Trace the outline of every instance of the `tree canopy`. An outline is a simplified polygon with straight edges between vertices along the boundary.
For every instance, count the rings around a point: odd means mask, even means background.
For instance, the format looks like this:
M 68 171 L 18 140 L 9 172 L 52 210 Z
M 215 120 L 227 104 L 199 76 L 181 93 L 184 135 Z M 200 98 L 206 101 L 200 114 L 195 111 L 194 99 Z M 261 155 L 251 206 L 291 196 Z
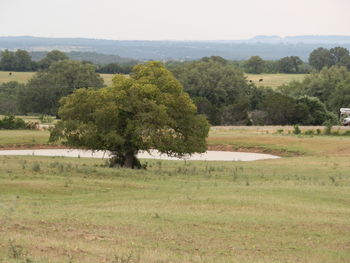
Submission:
M 65 53 L 58 50 L 53 50 L 49 52 L 48 52 L 44 58 L 39 61 L 39 67 L 42 69 L 46 69 L 48 68 L 55 62 L 63 60 L 68 60 L 69 58 Z
M 23 113 L 38 113 L 56 115 L 58 107 L 58 102 L 60 98 L 71 93 L 76 89 L 89 87 L 100 88 L 103 86 L 103 80 L 95 71 L 95 67 L 89 64 L 85 64 L 80 62 L 67 60 L 61 60 L 52 64 L 47 70 L 38 72 L 29 81 L 25 88 L 19 93 L 19 105 Z
M 245 67 L 247 72 L 250 73 L 259 74 L 263 72 L 264 70 L 265 63 L 263 59 L 261 57 L 257 56 L 251 56 L 245 63 Z
M 299 73 L 300 71 L 299 66 L 303 64 L 302 60 L 299 57 L 295 56 L 289 56 L 281 59 L 277 61 L 278 67 L 278 72 L 287 73 Z
M 206 148 L 206 139 L 209 129 L 209 125 L 204 116 L 196 115 L 196 108 L 187 93 L 184 92 L 182 86 L 166 68 L 160 62 L 151 62 L 135 66 L 130 77 L 119 75 L 114 77 L 112 86 L 98 90 L 88 89 L 78 89 L 68 96 L 61 99 L 59 113 L 61 119 L 51 133 L 51 140 L 63 139 L 66 144 L 73 147 L 79 147 L 96 150 L 109 150 L 113 155 L 110 165 L 117 165 L 132 168 L 141 166 L 136 157 L 137 151 L 144 150 L 156 149 L 163 153 L 178 157 L 197 152 L 204 152 Z
M 344 66 L 350 69 L 350 59 L 349 50 L 343 47 L 336 47 L 332 48 L 329 50 L 325 48 L 319 48 L 312 51 L 309 57 L 309 64 L 319 71 L 323 68 L 325 67 L 338 66 Z
M 28 52 L 24 50 L 18 49 L 18 50 L 14 52 L 7 50 L 3 50 L 5 51 L 1 52 L 0 67 L 1 70 L 10 71 L 28 71 L 35 70 L 36 66 L 34 62 L 32 61 L 30 56 Z
M 344 107 L 350 107 L 350 72 L 344 67 L 332 66 L 334 67 L 326 68 L 322 69 L 320 72 L 316 72 L 306 77 L 303 81 L 299 82 L 293 82 L 278 89 L 284 94 L 296 97 L 305 95 L 313 97 L 317 97 L 321 102 L 325 104 L 328 110 L 338 114 L 339 108 Z
M 173 71 L 175 75 L 184 86 L 185 91 L 189 93 L 197 105 L 199 113 L 204 114 L 207 116 L 211 123 L 216 125 L 224 123 L 231 123 L 235 120 L 234 124 L 242 120 L 230 117 L 230 120 L 223 120 L 223 113 L 226 109 L 227 106 L 232 105 L 236 103 L 240 103 L 243 98 L 249 96 L 251 89 L 247 82 L 243 72 L 235 66 L 230 65 L 227 61 L 220 57 L 209 57 L 211 58 L 206 58 L 176 67 Z

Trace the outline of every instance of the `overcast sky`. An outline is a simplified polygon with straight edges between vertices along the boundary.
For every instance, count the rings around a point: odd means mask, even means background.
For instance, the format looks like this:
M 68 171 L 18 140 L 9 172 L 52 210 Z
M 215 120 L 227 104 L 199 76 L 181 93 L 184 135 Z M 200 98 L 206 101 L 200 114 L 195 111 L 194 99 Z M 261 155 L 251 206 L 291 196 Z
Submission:
M 0 36 L 13 36 L 24 35 L 54 37 L 81 37 L 111 39 L 152 40 L 226 40 L 245 39 L 258 35 L 278 35 L 282 36 L 305 35 L 350 35 L 350 0 L 0 0 Z

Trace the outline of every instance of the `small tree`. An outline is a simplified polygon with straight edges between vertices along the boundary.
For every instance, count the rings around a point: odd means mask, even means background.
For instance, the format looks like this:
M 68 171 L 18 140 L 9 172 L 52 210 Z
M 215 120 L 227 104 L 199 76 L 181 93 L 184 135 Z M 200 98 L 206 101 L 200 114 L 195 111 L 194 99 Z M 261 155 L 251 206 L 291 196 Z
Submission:
M 91 87 L 99 88 L 103 86 L 103 80 L 95 71 L 95 66 L 88 64 L 84 64 L 77 61 L 63 60 L 52 63 L 50 67 L 46 70 L 38 72 L 29 80 L 25 88 L 20 91 L 18 97 L 20 111 L 24 113 L 39 113 L 43 114 L 56 115 L 57 113 L 59 99 L 73 92 L 75 89 Z
M 89 89 L 80 89 L 60 100 L 61 106 L 58 113 L 62 119 L 51 132 L 51 140 L 63 139 L 64 143 L 69 146 L 95 150 L 108 150 L 112 153 L 111 164 L 130 168 L 141 167 L 136 157 L 137 151 L 155 149 L 165 154 L 179 157 L 196 152 L 204 152 L 206 148 L 206 139 L 209 129 L 208 121 L 202 116 L 196 114 L 196 108 L 187 94 L 183 90 L 181 85 L 167 69 L 160 62 L 148 62 L 150 63 L 135 66 L 130 77 L 119 75 L 114 76 L 112 87 L 97 90 Z
M 249 73 L 259 74 L 263 72 L 265 64 L 264 60 L 261 57 L 257 56 L 252 56 L 245 62 L 246 70 Z
M 39 62 L 39 64 L 40 68 L 45 69 L 49 68 L 51 65 L 52 64 L 55 62 L 63 60 L 68 60 L 69 58 L 65 53 L 58 50 L 53 50 L 49 52 L 48 52 L 46 56 L 42 59 Z
M 319 71 L 323 68 L 326 67 L 331 67 L 333 64 L 333 58 L 331 53 L 328 49 L 320 47 L 312 51 L 309 57 L 309 64 Z

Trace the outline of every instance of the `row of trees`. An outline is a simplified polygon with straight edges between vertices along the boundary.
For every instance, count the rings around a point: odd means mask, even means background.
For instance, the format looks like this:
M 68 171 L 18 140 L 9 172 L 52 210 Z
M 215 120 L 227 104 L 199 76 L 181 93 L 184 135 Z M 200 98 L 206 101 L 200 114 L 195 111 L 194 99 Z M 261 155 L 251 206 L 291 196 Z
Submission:
M 309 73 L 312 71 L 312 67 L 304 62 L 297 56 L 287 56 L 275 61 L 268 60 L 264 60 L 258 56 L 252 56 L 248 60 L 240 62 L 238 65 L 241 69 L 248 73 L 260 74 L 261 73 Z
M 32 71 L 45 70 L 49 68 L 52 63 L 57 61 L 64 60 L 68 60 L 69 58 L 65 53 L 58 50 L 54 50 L 47 53 L 45 57 L 38 61 L 33 60 L 28 52 L 20 49 L 14 52 L 7 50 L 0 53 L 0 70 L 9 71 L 14 71 L 25 72 Z M 104 65 L 95 65 L 97 72 L 101 73 L 114 74 L 130 74 L 133 67 L 138 63 L 135 61 L 128 61 L 130 62 L 118 63 L 112 63 Z M 90 62 L 85 60 L 83 63 L 90 64 L 94 64 Z
M 115 63 L 111 63 L 106 65 L 101 65 L 97 67 L 97 72 L 101 73 L 110 74 L 129 74 L 132 72 L 132 68 L 137 64 L 132 63 L 122 64 Z
M 340 66 L 333 66 L 329 68 L 324 68 L 319 72 L 311 74 L 302 81 L 296 81 L 282 86 L 278 88 L 278 92 L 285 95 L 295 98 L 305 95 L 318 98 L 322 103 L 324 103 L 327 109 L 335 114 L 339 114 L 339 109 L 343 107 L 350 107 L 350 73 L 346 67 Z
M 0 62 L 0 70 L 9 71 L 18 71 L 22 72 L 31 71 L 36 71 L 40 69 L 46 69 L 54 62 L 61 60 L 67 60 L 68 58 L 63 52 L 56 50 L 49 52 L 44 58 L 39 61 L 33 61 L 30 55 L 27 51 L 20 49 L 14 52 L 7 50 L 1 52 L 0 57 L 1 57 Z
M 338 66 L 342 66 L 347 67 L 348 70 L 350 70 L 350 59 L 349 50 L 345 48 L 341 47 L 337 47 L 329 49 L 324 48 L 320 47 L 320 48 L 313 50 L 309 57 L 309 64 L 317 70 L 319 71 L 325 67 Z
M 257 74 L 264 73 L 309 73 L 314 70 L 319 71 L 324 67 L 339 66 L 345 66 L 350 71 L 350 61 L 349 50 L 345 48 L 341 47 L 336 47 L 329 49 L 323 48 L 321 47 L 316 49 L 311 52 L 309 57 L 308 64 L 304 62 L 297 56 L 287 56 L 275 61 L 268 60 L 264 60 L 258 56 L 253 56 L 246 60 L 236 64 L 247 73 L 253 73 Z
M 93 65 L 76 61 L 66 60 L 58 60 L 60 61 L 53 62 L 47 69 L 37 72 L 34 76 L 26 85 L 15 82 L 10 82 L 0 85 L 0 114 L 24 114 L 35 113 L 51 115 L 57 115 L 58 103 L 59 99 L 73 92 L 74 90 L 87 87 L 98 89 L 104 86 L 103 79 L 96 72 L 95 68 Z
M 344 66 L 350 69 L 350 57 L 349 52 L 346 48 L 340 47 L 335 47 L 330 49 L 320 48 L 313 50 L 310 55 L 308 64 L 304 62 L 297 56 L 287 56 L 275 61 L 269 60 L 264 60 L 258 56 L 253 56 L 246 60 L 242 61 L 231 61 L 230 63 L 239 67 L 245 72 L 258 74 L 263 73 L 309 73 L 315 70 L 319 71 L 324 67 L 330 67 L 334 65 L 340 66 Z M 0 70 L 13 71 L 34 71 L 46 69 L 54 62 L 56 61 L 69 59 L 67 55 L 61 51 L 55 50 L 48 52 L 44 58 L 38 61 L 33 61 L 27 51 L 23 50 L 18 50 L 14 52 L 6 50 L 0 54 Z M 97 72 L 101 73 L 116 74 L 130 74 L 137 61 L 128 61 L 130 62 L 118 63 L 112 63 L 104 65 L 96 65 Z M 170 70 L 182 63 L 180 62 L 170 62 L 166 64 Z M 84 63 L 94 64 L 88 61 L 84 61 Z
M 301 82 L 294 82 L 274 90 L 267 88 L 258 88 L 253 84 L 246 81 L 243 71 L 228 61 L 220 57 L 209 57 L 189 63 L 180 63 L 172 68 L 173 74 L 181 83 L 196 105 L 199 113 L 205 115 L 212 125 L 246 125 L 287 124 L 321 125 L 327 120 L 334 121 L 339 108 L 349 106 L 350 100 L 350 74 L 345 67 L 335 67 L 324 69 L 319 73 L 314 73 Z M 77 89 L 84 88 L 101 89 L 104 85 L 103 80 L 96 72 L 96 68 L 90 64 L 64 59 L 52 63 L 48 68 L 37 73 L 26 85 L 13 82 L 0 85 L 0 113 L 25 114 L 35 113 L 57 115 L 59 104 L 59 99 L 72 93 Z
M 220 57 L 210 57 L 176 67 L 173 71 L 174 75 L 177 77 L 196 104 L 199 113 L 206 115 L 211 124 L 216 125 L 241 125 L 292 124 L 319 125 L 328 120 L 335 121 L 337 117 L 327 110 L 325 105 L 317 98 L 303 95 L 293 96 L 267 88 L 257 88 L 254 84 L 248 83 L 242 71 L 225 60 Z

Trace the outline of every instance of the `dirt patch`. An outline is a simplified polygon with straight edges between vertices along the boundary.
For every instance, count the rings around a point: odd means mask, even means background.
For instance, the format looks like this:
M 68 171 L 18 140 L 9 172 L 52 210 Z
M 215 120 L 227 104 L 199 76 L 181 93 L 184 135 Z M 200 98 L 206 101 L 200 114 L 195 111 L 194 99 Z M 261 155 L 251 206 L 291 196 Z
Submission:
M 22 150 L 39 149 L 68 149 L 68 148 L 62 145 L 58 145 L 42 144 L 18 144 L 14 145 L 0 145 L 0 150 Z

